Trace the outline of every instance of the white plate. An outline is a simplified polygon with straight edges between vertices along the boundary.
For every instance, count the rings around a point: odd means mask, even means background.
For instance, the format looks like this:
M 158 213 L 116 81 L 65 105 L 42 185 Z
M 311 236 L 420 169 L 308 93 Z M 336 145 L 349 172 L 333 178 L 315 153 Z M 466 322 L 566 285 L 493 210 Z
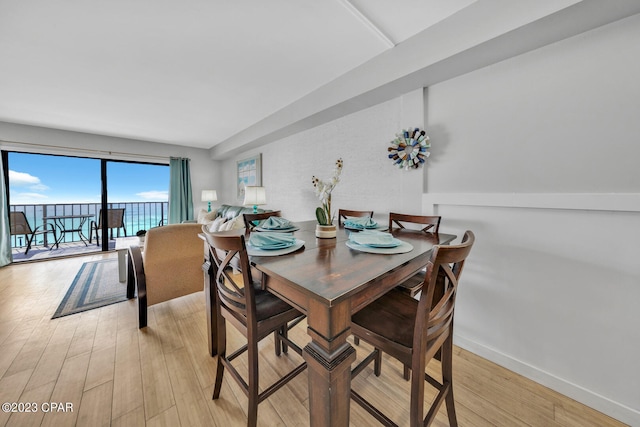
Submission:
M 402 241 L 398 239 L 392 237 L 390 241 L 386 243 L 380 242 L 367 244 L 356 241 L 358 239 L 350 239 L 351 242 L 357 245 L 361 246 L 365 246 L 381 248 L 392 248 L 401 245 Z
M 356 243 L 351 241 L 347 241 L 346 244 L 349 248 L 360 251 L 369 253 L 382 254 L 397 254 L 410 252 L 413 248 L 413 246 L 407 242 L 401 241 L 400 245 L 393 247 L 375 247 L 360 245 Z
M 280 232 L 287 233 L 297 231 L 301 229 L 298 227 L 294 226 L 286 229 L 267 229 L 260 227 L 256 227 L 255 229 L 256 231 L 265 232 Z
M 277 256 L 286 254 L 294 252 L 303 247 L 305 243 L 304 240 L 296 239 L 295 243 L 291 246 L 285 248 L 272 250 L 267 250 L 259 249 L 247 244 L 247 252 L 249 256 Z

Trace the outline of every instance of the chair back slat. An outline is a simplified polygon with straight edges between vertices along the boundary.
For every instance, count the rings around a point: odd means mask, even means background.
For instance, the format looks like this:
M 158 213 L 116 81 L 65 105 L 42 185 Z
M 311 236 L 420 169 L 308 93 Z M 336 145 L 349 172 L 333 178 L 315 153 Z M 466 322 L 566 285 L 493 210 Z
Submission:
M 451 333 L 451 329 L 453 322 L 455 302 L 460 277 L 467 257 L 475 240 L 473 232 L 467 231 L 459 245 L 435 245 L 426 272 L 419 303 L 416 318 L 414 341 L 414 348 L 419 348 L 420 342 L 425 336 L 428 343 L 434 342 L 440 337 Z
M 429 233 L 438 234 L 441 220 L 441 216 L 410 215 L 406 214 L 394 213 L 393 212 L 389 214 L 389 222 L 388 227 L 390 232 L 394 229 L 402 229 L 407 228 L 407 224 L 415 224 L 425 226 L 420 230 L 425 233 Z
M 247 213 L 243 214 L 243 218 L 245 226 L 247 233 L 254 231 L 255 227 L 259 225 L 261 221 L 265 220 L 272 216 L 281 217 L 281 211 L 277 210 L 279 211 L 275 211 L 256 213 Z
M 368 217 L 372 218 L 374 213 L 373 211 L 348 210 L 346 209 L 339 209 L 338 214 L 338 222 L 339 226 L 342 226 L 343 221 L 351 217 Z
M 210 257 L 213 261 L 212 268 L 220 304 L 226 309 L 244 316 L 249 320 L 253 318 L 255 311 L 255 293 L 252 276 L 247 253 L 244 235 L 240 234 L 216 234 L 208 232 L 207 228 L 203 225 L 203 232 L 209 247 Z M 240 275 L 233 274 L 235 267 L 239 269 Z M 241 277 L 242 287 L 239 282 Z

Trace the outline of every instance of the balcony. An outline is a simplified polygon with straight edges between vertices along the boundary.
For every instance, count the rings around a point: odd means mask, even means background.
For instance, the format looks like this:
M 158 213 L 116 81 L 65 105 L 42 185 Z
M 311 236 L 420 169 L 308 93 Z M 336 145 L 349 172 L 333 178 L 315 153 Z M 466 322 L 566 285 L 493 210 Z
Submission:
M 96 245 L 95 236 L 90 244 L 85 243 L 78 232 L 69 232 L 60 234 L 58 225 L 59 247 L 55 248 L 53 233 L 37 234 L 28 253 L 24 253 L 27 247 L 27 238 L 23 235 L 11 235 L 13 262 L 50 259 L 51 258 L 85 254 L 101 251 L 101 246 Z M 73 204 L 44 204 L 10 205 L 10 211 L 23 211 L 31 228 L 41 227 L 45 222 L 43 218 L 55 216 L 82 215 L 89 215 L 81 229 L 83 234 L 87 239 L 90 235 L 90 227 L 91 221 L 97 221 L 101 207 L 101 203 L 77 203 Z M 125 208 L 124 219 L 127 236 L 135 236 L 139 230 L 146 230 L 167 223 L 168 207 L 168 202 L 124 202 L 107 204 L 108 209 Z M 80 229 L 81 221 L 78 217 L 73 219 L 64 219 L 62 223 L 66 230 Z M 109 250 L 115 249 L 115 240 L 109 239 Z M 118 236 L 114 228 L 113 237 Z M 122 228 L 119 235 L 123 236 Z

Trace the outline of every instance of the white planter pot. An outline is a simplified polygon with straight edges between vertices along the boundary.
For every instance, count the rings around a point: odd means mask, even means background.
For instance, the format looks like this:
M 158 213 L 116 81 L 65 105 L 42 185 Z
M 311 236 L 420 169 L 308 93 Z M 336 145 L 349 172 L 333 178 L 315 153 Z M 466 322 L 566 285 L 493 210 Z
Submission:
M 315 233 L 317 238 L 336 238 L 337 233 L 337 229 L 336 225 L 323 225 L 317 224 Z

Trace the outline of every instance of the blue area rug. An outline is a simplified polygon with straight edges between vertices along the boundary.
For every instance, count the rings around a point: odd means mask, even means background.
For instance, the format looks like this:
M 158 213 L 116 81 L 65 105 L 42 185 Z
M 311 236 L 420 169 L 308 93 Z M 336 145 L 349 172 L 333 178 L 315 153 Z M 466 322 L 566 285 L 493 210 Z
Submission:
M 116 259 L 109 259 L 105 260 L 86 262 L 82 265 L 61 303 L 52 318 L 53 319 L 97 308 L 127 300 L 126 295 L 126 282 L 119 282 L 118 271 L 118 264 Z

